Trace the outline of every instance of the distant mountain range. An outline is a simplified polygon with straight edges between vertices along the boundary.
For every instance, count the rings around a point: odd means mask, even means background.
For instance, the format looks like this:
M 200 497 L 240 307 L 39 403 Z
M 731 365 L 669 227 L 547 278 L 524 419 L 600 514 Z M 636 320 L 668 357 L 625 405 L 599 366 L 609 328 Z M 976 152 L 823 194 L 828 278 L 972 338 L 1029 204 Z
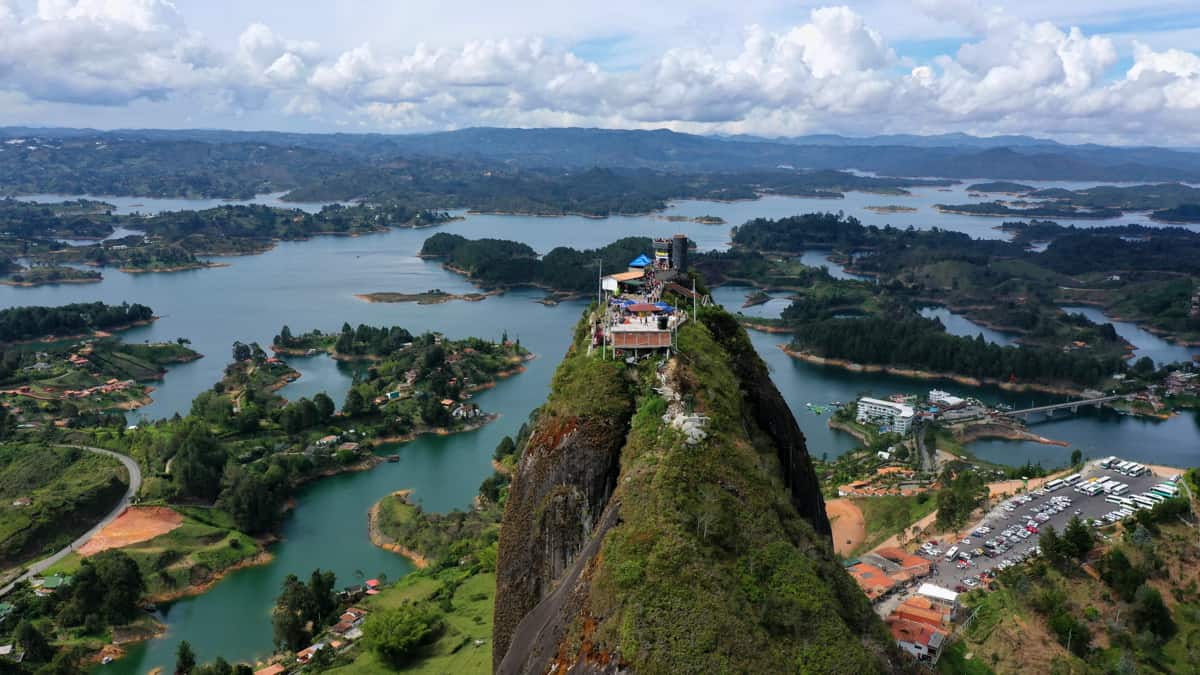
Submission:
M 1200 153 L 1189 149 L 1072 145 L 1026 136 L 978 137 L 960 133 L 925 136 L 903 134 L 857 138 L 826 134 L 777 139 L 748 136 L 702 136 L 662 130 L 645 131 L 578 128 L 513 129 L 509 128 L 474 128 L 426 134 L 309 134 L 259 131 L 197 130 L 116 130 L 10 127 L 0 129 L 0 139 L 31 138 L 70 140 L 96 139 L 107 144 L 197 142 L 223 146 L 267 146 L 297 148 L 382 166 L 394 161 L 412 158 L 446 159 L 527 169 L 574 170 L 597 167 L 658 170 L 682 173 L 733 172 L 774 168 L 858 170 L 889 176 L 920 176 L 962 179 L 1063 180 L 1106 182 L 1180 181 L 1200 183 Z M 223 150 L 236 154 L 236 147 Z

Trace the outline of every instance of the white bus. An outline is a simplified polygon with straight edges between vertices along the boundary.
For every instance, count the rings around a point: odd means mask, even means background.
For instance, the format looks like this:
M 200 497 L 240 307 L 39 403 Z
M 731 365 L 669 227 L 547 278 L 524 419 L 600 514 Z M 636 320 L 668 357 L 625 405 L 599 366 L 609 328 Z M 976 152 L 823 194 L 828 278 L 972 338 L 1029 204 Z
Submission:
M 1121 473 L 1125 473 L 1132 467 L 1134 463 L 1129 461 L 1122 461 L 1114 468 Z
M 1149 499 L 1141 495 L 1135 495 L 1130 498 L 1139 506 L 1146 509 L 1152 508 L 1157 504 Z
M 1170 497 L 1174 497 L 1178 495 L 1178 490 L 1175 486 L 1168 483 L 1152 486 L 1151 491 Z
M 953 561 L 956 557 L 959 550 L 958 546 L 953 546 L 946 552 L 945 557 L 946 561 Z
M 1081 478 L 1081 474 L 1076 473 L 1066 477 L 1062 479 L 1064 484 L 1069 485 L 1073 485 Z
M 1141 476 L 1148 473 L 1148 469 L 1143 465 L 1134 463 L 1136 464 L 1128 470 L 1128 475 L 1135 477 Z
M 1111 504 L 1125 506 L 1124 499 L 1113 496 L 1106 496 L 1104 501 Z
M 1064 482 L 1060 479 L 1056 479 L 1050 481 L 1045 484 L 1044 488 L 1049 491 L 1053 491 L 1063 487 Z
M 1151 492 L 1146 492 L 1141 495 L 1157 504 L 1166 501 L 1167 497 Z
M 1107 480 L 1099 485 L 1099 488 L 1103 491 L 1108 492 L 1121 483 L 1115 480 Z
M 1109 494 L 1117 495 L 1121 495 L 1128 491 L 1129 487 L 1127 484 L 1120 484 L 1111 489 Z
M 1121 497 L 1112 497 L 1119 503 L 1125 506 L 1130 507 L 1134 506 L 1135 502 L 1131 498 L 1127 497 Z

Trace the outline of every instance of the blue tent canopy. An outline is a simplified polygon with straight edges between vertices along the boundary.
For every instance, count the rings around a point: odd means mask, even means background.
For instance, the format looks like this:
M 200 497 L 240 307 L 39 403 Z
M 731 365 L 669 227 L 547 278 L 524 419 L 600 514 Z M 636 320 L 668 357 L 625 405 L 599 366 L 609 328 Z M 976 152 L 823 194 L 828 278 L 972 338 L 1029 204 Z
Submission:
M 630 262 L 628 266 L 632 268 L 643 268 L 650 265 L 653 261 L 644 254 L 642 254 Z
M 659 308 L 659 310 L 670 313 L 675 311 L 674 307 L 664 302 L 655 302 L 655 306 Z

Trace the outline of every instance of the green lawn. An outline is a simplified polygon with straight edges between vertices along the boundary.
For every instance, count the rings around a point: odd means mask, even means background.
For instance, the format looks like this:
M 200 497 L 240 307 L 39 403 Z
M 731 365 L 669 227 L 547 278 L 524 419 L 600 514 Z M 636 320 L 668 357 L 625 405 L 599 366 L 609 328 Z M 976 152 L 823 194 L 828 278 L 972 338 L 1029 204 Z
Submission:
M 496 579 L 493 573 L 480 573 L 467 578 L 457 589 L 453 597 L 453 609 L 443 617 L 448 626 L 443 636 L 427 649 L 419 660 L 402 672 L 433 674 L 483 675 L 491 672 L 492 646 L 492 618 Z M 414 576 L 405 579 L 364 604 L 368 611 L 395 607 L 406 601 L 426 600 L 442 583 L 432 577 Z M 397 672 L 378 660 L 372 652 L 363 648 L 352 663 L 326 672 L 359 675 Z M 474 645 L 479 639 L 484 643 L 478 646 Z
M 863 512 L 866 524 L 866 541 L 856 550 L 855 554 L 870 550 L 892 536 L 897 534 L 931 512 L 936 508 L 936 500 L 932 492 L 909 496 L 891 495 L 858 499 L 853 500 Z

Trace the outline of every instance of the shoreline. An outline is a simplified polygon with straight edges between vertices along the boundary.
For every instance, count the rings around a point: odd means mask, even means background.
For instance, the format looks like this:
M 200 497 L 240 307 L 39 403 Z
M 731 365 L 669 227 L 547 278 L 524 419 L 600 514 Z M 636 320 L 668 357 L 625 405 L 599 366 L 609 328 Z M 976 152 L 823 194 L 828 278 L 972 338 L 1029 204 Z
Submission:
M 230 263 L 212 262 L 203 262 L 199 264 L 180 265 L 162 268 L 147 269 L 126 267 L 118 267 L 118 271 L 129 274 L 138 274 L 169 273 L 212 268 L 229 267 Z
M 990 378 L 976 378 L 950 373 L 941 373 L 929 371 L 871 364 L 860 364 L 842 359 L 820 357 L 809 353 L 793 350 L 786 344 L 778 347 L 791 357 L 816 365 L 831 366 L 854 372 L 871 373 L 881 373 L 916 379 L 929 380 L 944 379 L 968 386 L 977 387 L 986 385 L 998 387 L 1007 391 L 1023 392 L 1030 391 L 1069 396 L 1082 396 L 1082 391 L 1060 386 L 1029 383 L 1016 384 Z
M 403 303 L 414 302 L 419 305 L 443 304 L 451 301 L 458 300 L 469 302 L 480 302 L 488 297 L 501 294 L 500 290 L 495 289 L 479 293 L 468 293 L 464 294 L 446 293 L 439 294 L 379 292 L 355 294 L 354 298 L 370 303 Z
M 274 555 L 264 549 L 255 554 L 213 574 L 201 584 L 190 585 L 184 588 L 169 592 L 146 596 L 142 601 L 153 604 L 169 603 L 185 598 L 204 594 L 229 574 L 241 569 L 269 564 L 274 559 Z
M 1070 447 L 1070 443 L 1063 441 L 1046 438 L 1027 430 L 993 423 L 986 423 L 981 425 L 971 425 L 960 427 L 951 426 L 951 430 L 957 440 L 965 446 L 978 440 L 989 438 L 995 438 L 1006 440 L 1032 442 L 1060 447 Z
M 136 321 L 102 329 L 98 328 L 89 333 L 60 336 L 54 335 L 49 335 L 31 339 L 6 342 L 0 343 L 4 345 L 10 345 L 33 344 L 87 339 L 91 338 L 100 339 L 111 337 L 116 333 L 150 325 L 161 317 L 153 316 L 149 319 Z
M 369 510 L 368 515 L 368 532 L 371 543 L 378 547 L 398 554 L 408 559 L 417 569 L 427 569 L 430 565 L 430 561 L 424 556 L 415 550 L 393 541 L 380 530 L 378 522 L 379 510 L 382 499 L 399 498 L 408 504 L 408 498 L 412 492 L 411 488 L 394 492 L 375 502 Z
M 67 284 L 80 284 L 99 283 L 103 281 L 103 275 L 92 278 L 77 278 L 61 279 L 46 281 L 27 281 L 19 282 L 6 279 L 0 281 L 0 285 L 21 288 L 29 288 L 52 285 Z

